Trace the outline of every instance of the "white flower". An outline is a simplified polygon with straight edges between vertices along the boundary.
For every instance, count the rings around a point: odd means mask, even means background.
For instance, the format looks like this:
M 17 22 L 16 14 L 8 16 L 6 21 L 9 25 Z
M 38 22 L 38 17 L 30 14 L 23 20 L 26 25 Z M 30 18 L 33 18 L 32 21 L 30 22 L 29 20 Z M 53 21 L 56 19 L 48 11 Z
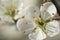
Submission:
M 10 23 L 14 23 L 14 20 L 13 20 L 17 12 L 18 9 L 17 9 L 20 4 L 21 6 L 22 1 L 21 3 L 21 0 L 1 0 L 0 7 L 0 17 L 2 21 Z M 12 10 L 14 12 L 14 10 L 17 11 L 14 13 L 12 14 Z M 8 9 L 11 8 L 11 10 Z M 10 15 L 11 13 L 12 15 Z M 7 15 L 6 16 L 6 14 L 7 14 Z M 14 9 L 14 8 L 15 8 L 15 9 Z
M 39 40 L 41 37 L 41 40 L 45 39 L 46 38 L 46 34 L 43 32 L 47 31 L 42 27 L 45 26 L 48 32 L 49 32 L 48 35 L 49 37 L 51 35 L 50 32 L 50 30 L 47 29 L 51 28 L 48 26 L 48 27 L 44 25 L 45 23 L 43 23 L 51 18 L 53 18 L 56 14 L 57 10 L 56 12 L 56 8 L 53 3 L 49 2 L 46 3 L 44 3 L 43 6 L 42 5 L 39 10 L 39 7 L 34 5 L 32 6 L 33 5 L 28 6 L 22 10 L 18 13 L 19 17 L 17 18 L 19 18 L 17 22 L 17 27 L 20 32 L 23 32 L 29 35 L 29 39 L 32 40 Z M 41 18 L 43 18 L 39 20 L 42 21 L 43 25 L 42 23 L 43 26 L 40 25 L 42 24 L 39 25 L 38 23 L 39 28 L 41 26 L 42 28 L 41 29 L 37 29 L 35 33 L 33 31 L 37 26 L 38 25 L 34 22 L 36 18 L 38 20 L 40 15 L 41 15 Z M 57 25 L 57 26 L 56 26 L 52 25 L 52 30 L 55 26 L 56 27 L 58 26 L 59 27 L 59 25 L 56 24 L 54 25 Z M 54 28 L 58 31 L 57 32 L 60 32 L 56 29 L 60 29 L 59 28 Z M 55 33 L 54 31 L 56 30 L 53 31 L 52 32 L 54 32 L 54 33 L 52 35 L 55 34 L 56 32 Z M 49 24 L 48 22 L 47 25 Z M 52 9 L 53 7 L 53 11 Z M 47 11 L 46 12 L 46 10 L 47 10 Z M 55 12 L 54 13 L 54 11 L 55 11 Z M 50 22 L 50 21 L 49 20 L 49 22 Z M 26 24 L 26 22 L 27 22 L 27 23 Z M 58 22 L 57 21 L 57 23 L 58 23 Z M 41 32 L 41 30 L 42 30 L 42 31 Z M 44 36 L 44 37 L 43 38 L 43 36 Z M 39 22 L 39 21 L 38 21 L 38 22 Z M 54 26 L 54 27 L 53 27 L 53 26 Z

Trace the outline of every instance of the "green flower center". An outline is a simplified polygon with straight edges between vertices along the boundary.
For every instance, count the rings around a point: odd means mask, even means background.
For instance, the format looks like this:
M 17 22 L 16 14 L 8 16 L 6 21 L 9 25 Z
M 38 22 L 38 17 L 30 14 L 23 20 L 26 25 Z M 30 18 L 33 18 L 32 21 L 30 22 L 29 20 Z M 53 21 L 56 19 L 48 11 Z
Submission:
M 47 23 L 53 20 L 50 19 L 46 20 L 46 21 L 42 19 L 41 15 L 36 21 L 35 19 L 35 23 L 37 24 L 37 27 L 41 28 L 43 32 L 47 34 L 46 31 L 47 33 L 46 27 Z

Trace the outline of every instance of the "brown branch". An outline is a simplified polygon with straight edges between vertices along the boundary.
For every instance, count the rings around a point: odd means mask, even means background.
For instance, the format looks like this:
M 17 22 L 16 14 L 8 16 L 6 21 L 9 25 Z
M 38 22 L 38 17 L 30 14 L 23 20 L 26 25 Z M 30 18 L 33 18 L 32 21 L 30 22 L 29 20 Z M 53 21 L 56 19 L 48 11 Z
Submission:
M 56 20 L 60 20 L 60 16 L 57 16 L 52 19 Z

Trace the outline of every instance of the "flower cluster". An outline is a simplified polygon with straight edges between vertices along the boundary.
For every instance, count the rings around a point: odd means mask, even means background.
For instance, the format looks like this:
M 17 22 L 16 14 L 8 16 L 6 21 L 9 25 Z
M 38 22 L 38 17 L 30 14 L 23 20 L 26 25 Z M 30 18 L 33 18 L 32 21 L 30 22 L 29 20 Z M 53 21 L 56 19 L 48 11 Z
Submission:
M 14 2 L 12 3 L 12 5 L 9 5 L 9 6 L 4 6 L 4 5 L 2 6 L 1 4 L 2 7 L 0 7 L 1 8 L 3 7 L 3 10 L 4 12 L 0 11 L 1 13 L 0 13 L 0 16 L 2 21 L 12 23 L 16 22 L 17 27 L 20 33 L 21 32 L 29 36 L 28 37 L 30 40 L 39 40 L 40 39 L 42 40 L 42 39 L 45 39 L 47 34 L 48 36 L 52 37 L 58 34 L 59 33 L 59 23 L 56 20 L 53 20 L 53 17 L 56 15 L 57 11 L 55 5 L 52 2 L 47 2 L 40 5 L 40 7 L 36 6 L 36 5 L 28 5 L 28 6 L 26 6 L 25 8 L 23 7 L 24 3 L 23 2 L 19 4 L 19 6 L 17 7 L 17 4 L 16 5 L 14 5 Z M 16 21 L 16 20 L 18 20 Z M 15 3 L 16 3 L 16 2 Z M 3 6 L 4 6 L 4 7 Z

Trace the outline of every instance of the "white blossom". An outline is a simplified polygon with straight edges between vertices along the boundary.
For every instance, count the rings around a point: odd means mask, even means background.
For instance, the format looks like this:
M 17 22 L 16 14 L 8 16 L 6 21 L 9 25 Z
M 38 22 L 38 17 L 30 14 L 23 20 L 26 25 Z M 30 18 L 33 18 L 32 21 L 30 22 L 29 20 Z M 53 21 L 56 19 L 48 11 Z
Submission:
M 10 23 L 14 23 L 14 21 L 12 17 L 8 15 L 5 15 L 6 11 L 7 13 L 9 9 L 8 8 L 13 6 L 10 5 L 16 6 L 16 8 L 20 7 L 18 6 L 21 5 L 22 1 L 20 0 L 1 0 L 0 7 L 0 17 L 2 21 Z M 16 11 L 18 10 L 16 9 L 15 9 Z M 11 11 L 11 10 L 10 9 L 10 11 Z M 9 13 L 8 12 L 8 14 L 9 14 Z
M 36 25 L 36 23 L 34 22 L 35 19 L 38 19 L 41 14 L 42 19 L 45 21 L 51 18 L 53 18 L 56 14 L 57 13 L 55 5 L 52 3 L 50 2 L 44 3 L 43 6 L 41 6 L 40 8 L 38 6 L 34 5 L 32 6 L 32 5 L 28 6 L 19 12 L 18 14 L 20 15 L 20 17 L 18 17 L 19 19 L 18 18 L 17 27 L 20 32 L 23 32 L 29 35 L 28 36 L 30 40 L 39 40 L 40 39 L 42 40 L 46 38 L 46 34 L 42 31 L 42 29 L 37 29 L 36 32 L 32 32 L 36 28 L 37 25 Z M 57 21 L 57 24 L 55 24 L 55 21 L 54 22 L 52 21 L 52 23 L 51 23 L 51 28 L 52 28 L 51 30 L 49 30 L 50 29 L 50 24 L 49 24 L 50 23 L 50 20 L 49 23 L 48 22 L 46 28 L 47 29 L 48 33 L 47 35 L 51 37 L 51 34 L 52 34 L 52 36 L 54 36 L 57 35 L 59 33 L 59 26 Z M 25 24 L 27 22 L 29 23 L 27 25 Z M 53 33 L 50 32 L 52 30 Z M 54 24 L 53 26 L 52 24 Z M 55 27 L 54 25 L 56 25 Z M 58 26 L 58 28 L 56 28 Z M 54 29 L 53 31 L 52 29 Z M 55 29 L 57 30 L 55 31 Z M 52 9 L 52 8 L 54 8 Z M 54 34 L 56 34 L 54 35 Z M 49 24 L 49 25 L 48 25 Z M 57 32 L 56 32 L 57 31 Z M 51 33 L 51 34 L 50 33 Z

